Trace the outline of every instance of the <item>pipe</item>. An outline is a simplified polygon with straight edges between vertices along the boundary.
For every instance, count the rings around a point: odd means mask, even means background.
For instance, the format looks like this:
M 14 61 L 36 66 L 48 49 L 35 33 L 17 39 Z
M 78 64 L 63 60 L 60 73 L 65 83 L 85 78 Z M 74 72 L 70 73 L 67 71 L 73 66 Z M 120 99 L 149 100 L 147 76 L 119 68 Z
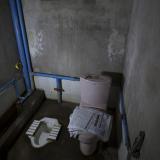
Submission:
M 32 94 L 32 92 L 28 92 L 25 96 L 21 97 L 19 97 L 19 101 L 17 102 L 22 103 Z
M 57 89 L 57 99 L 58 103 L 62 103 L 62 90 L 63 92 L 62 84 L 62 80 L 60 79 L 56 79 L 57 86 L 56 91 Z
M 122 134 L 124 143 L 126 146 L 128 150 L 129 152 L 131 148 L 130 141 L 129 132 L 128 128 L 127 117 L 126 115 L 124 101 L 123 93 L 121 90 L 120 97 L 120 101 L 119 108 L 121 116 L 122 128 Z
M 11 80 L 0 86 L 0 92 L 2 92 L 9 88 L 10 86 L 14 85 L 14 84 L 16 80 L 14 79 Z
M 79 81 L 80 79 L 76 77 L 65 76 L 54 74 L 45 73 L 37 72 L 32 72 L 31 75 L 33 76 L 37 76 L 46 77 L 58 79 L 63 80 L 68 80 L 75 81 Z
M 16 92 L 16 97 L 19 98 L 20 98 L 20 94 L 19 89 L 17 82 L 17 80 L 15 80 L 13 84 Z
M 19 53 L 21 62 L 23 66 L 23 73 L 25 84 L 25 86 L 27 90 L 27 92 L 31 92 L 31 86 L 29 73 L 26 59 L 25 52 L 23 46 L 23 42 L 22 35 L 19 22 L 18 15 L 17 7 L 15 1 L 16 0 L 9 0 L 10 8 L 11 8 L 12 18 L 15 34 L 17 42 L 18 48 Z
M 30 96 L 32 92 L 28 92 L 25 96 L 20 96 L 19 88 L 17 82 L 17 81 L 14 77 L 13 79 L 0 86 L 0 93 L 8 89 L 9 87 L 14 86 L 16 94 L 16 96 L 19 100 L 20 104 L 21 103 L 25 100 Z
M 16 0 L 16 2 L 18 14 L 20 27 L 23 41 L 24 50 L 27 64 L 29 75 L 30 80 L 32 89 L 33 89 L 33 80 L 31 75 L 29 74 L 32 72 L 32 68 L 30 56 L 29 47 L 27 35 L 26 30 L 24 16 L 23 11 L 22 4 L 21 0 Z
M 1 84 L 0 91 L 1 92 L 2 92 L 9 88 L 9 87 L 14 86 L 16 93 L 16 97 L 19 98 L 20 96 L 18 87 L 17 82 L 17 80 L 13 78 L 13 79 L 2 85 Z

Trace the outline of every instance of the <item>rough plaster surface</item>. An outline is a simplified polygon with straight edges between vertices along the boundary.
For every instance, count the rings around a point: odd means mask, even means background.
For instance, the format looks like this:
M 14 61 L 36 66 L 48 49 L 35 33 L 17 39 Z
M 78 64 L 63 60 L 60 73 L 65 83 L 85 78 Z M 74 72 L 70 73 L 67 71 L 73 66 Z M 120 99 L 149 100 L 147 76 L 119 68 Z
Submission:
M 102 71 L 112 71 L 121 72 L 123 67 L 123 62 L 125 50 L 126 34 L 127 36 L 131 4 L 129 0 L 116 0 L 112 1 L 108 0 L 47 0 L 22 0 L 27 31 L 33 66 L 34 71 L 62 74 L 62 75 L 79 76 L 82 74 L 91 73 L 99 73 Z
M 146 133 L 146 138 L 143 146 L 140 160 L 159 160 L 160 154 L 160 135 L 160 130 L 159 126 L 160 116 L 160 39 L 159 41 L 160 33 L 160 0 L 151 1 L 153 0 L 146 0 L 138 1 L 140 0 L 135 0 L 133 9 L 131 26 L 129 35 L 128 40 L 128 46 L 126 59 L 125 70 L 125 75 L 126 79 L 125 86 L 125 102 L 127 111 L 127 115 L 129 127 L 129 130 L 131 138 L 131 142 L 133 143 L 134 139 L 138 134 L 140 130 L 144 130 Z
M 0 23 L 1 21 L 0 30 L 0 85 L 11 79 L 15 74 L 16 71 L 14 67 L 18 60 L 18 53 L 15 39 L 14 32 L 12 26 L 12 21 L 10 11 L 8 4 L 8 2 L 4 0 L 1 0 L 0 3 Z
M 0 116 L 5 113 L 12 104 L 15 103 L 16 99 L 17 99 L 15 89 L 12 85 L 11 87 L 10 87 L 6 90 L 0 93 Z M 18 81 L 18 85 L 20 90 L 19 89 L 20 93 L 22 93 L 24 92 L 24 83 L 22 79 Z
M 0 29 L 0 85 L 2 85 L 13 78 L 13 77 L 17 77 L 17 75 L 19 76 L 16 71 L 15 69 L 15 65 L 19 59 L 18 56 L 18 51 L 17 49 L 15 37 L 12 24 L 12 20 L 10 10 L 8 3 L 8 1 L 4 0 L 0 0 L 0 24 L 1 22 Z M 0 116 L 15 102 L 16 98 L 15 90 L 14 87 L 10 87 L 12 88 L 9 88 L 5 91 L 0 93 Z M 23 80 L 19 80 L 18 83 L 20 89 L 20 93 L 22 93 L 24 91 L 24 87 Z

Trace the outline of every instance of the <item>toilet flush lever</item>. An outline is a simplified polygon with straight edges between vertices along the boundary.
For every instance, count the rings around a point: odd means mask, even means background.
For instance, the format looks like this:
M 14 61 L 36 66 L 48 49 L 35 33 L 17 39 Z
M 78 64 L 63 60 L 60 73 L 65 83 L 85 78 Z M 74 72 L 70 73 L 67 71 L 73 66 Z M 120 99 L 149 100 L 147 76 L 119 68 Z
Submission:
M 135 140 L 131 149 L 132 157 L 137 158 L 141 157 L 140 156 L 140 152 L 145 138 L 145 132 L 144 131 L 140 131 L 139 135 L 135 138 Z

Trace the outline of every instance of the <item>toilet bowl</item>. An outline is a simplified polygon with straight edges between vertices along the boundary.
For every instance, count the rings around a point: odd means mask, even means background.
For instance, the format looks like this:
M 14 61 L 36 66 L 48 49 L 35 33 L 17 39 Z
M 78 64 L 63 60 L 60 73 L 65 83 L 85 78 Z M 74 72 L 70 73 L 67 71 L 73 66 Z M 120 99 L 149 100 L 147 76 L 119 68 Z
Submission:
M 80 107 L 86 107 L 94 109 L 99 111 L 99 110 L 106 113 L 107 105 L 111 84 L 111 79 L 110 77 L 94 76 L 89 76 L 85 77 L 81 77 L 80 79 L 81 93 L 81 98 Z M 97 144 L 100 139 L 98 136 L 93 134 L 89 132 L 82 132 L 79 136 L 80 145 L 80 149 L 83 154 L 84 155 L 88 156 L 94 153 L 97 147 Z
M 31 141 L 31 145 L 35 148 L 40 148 L 53 141 L 56 140 L 57 137 L 60 130 L 61 126 L 57 119 L 53 118 L 52 118 L 45 117 L 40 120 L 34 120 L 27 131 L 26 134 L 30 140 Z

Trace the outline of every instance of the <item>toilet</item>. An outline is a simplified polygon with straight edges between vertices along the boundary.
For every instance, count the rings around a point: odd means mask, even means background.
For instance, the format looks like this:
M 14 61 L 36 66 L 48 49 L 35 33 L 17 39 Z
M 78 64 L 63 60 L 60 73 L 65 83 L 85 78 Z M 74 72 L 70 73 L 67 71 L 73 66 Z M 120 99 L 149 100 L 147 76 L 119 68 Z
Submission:
M 111 78 L 108 76 L 103 77 L 105 76 L 88 75 L 90 76 L 81 77 L 80 80 L 81 94 L 81 100 L 79 108 L 80 107 L 84 107 L 93 109 L 106 113 L 107 107 L 107 103 L 109 96 L 111 85 Z M 86 132 L 84 131 L 79 134 L 78 139 L 80 143 L 80 149 L 83 155 L 89 156 L 90 155 L 94 153 L 97 148 L 97 145 L 100 140 L 97 135 L 93 134 L 94 133 Z M 111 134 L 109 133 L 108 133 L 109 135 Z M 110 128 L 109 130 L 111 130 Z M 111 127 L 111 124 L 110 125 Z
M 50 143 L 56 140 L 58 135 L 61 128 L 61 124 L 58 121 L 58 119 L 54 118 L 45 117 L 39 120 L 34 120 L 32 123 L 29 127 L 25 134 L 27 135 L 30 140 L 32 147 L 36 148 L 40 148 L 43 147 L 49 143 Z

